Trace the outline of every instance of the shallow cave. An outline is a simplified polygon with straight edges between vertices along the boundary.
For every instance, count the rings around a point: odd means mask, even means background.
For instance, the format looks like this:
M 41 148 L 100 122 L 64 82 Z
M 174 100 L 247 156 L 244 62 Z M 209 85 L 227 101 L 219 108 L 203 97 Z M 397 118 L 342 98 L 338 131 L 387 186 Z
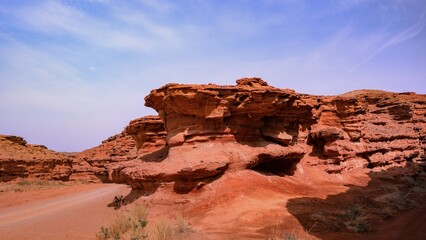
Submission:
M 311 144 L 313 146 L 313 150 L 312 153 L 317 156 L 322 156 L 323 154 L 324 148 L 327 141 L 325 138 L 318 138 L 312 139 L 314 138 L 310 137 L 308 139 L 308 144 Z
M 263 155 L 259 156 L 259 158 L 260 163 L 250 168 L 250 169 L 265 175 L 275 175 L 280 176 L 293 175 L 296 169 L 296 165 L 301 160 L 296 158 L 282 157 L 275 157 L 267 155 Z

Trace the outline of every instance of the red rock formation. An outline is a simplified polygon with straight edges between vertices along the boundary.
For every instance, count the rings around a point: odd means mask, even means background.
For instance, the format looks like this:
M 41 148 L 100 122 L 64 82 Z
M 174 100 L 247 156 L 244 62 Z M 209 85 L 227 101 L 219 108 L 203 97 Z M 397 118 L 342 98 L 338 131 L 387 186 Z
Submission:
M 158 139 L 158 132 L 164 135 L 159 119 L 136 120 L 132 123 L 153 122 L 158 125 L 157 133 L 153 135 L 146 134 L 151 130 L 145 127 L 140 128 L 129 126 L 126 131 L 133 136 L 138 145 L 147 155 L 114 168 L 113 181 L 126 182 L 137 188 L 152 189 L 162 182 L 202 182 L 228 171 L 234 171 L 247 168 L 273 172 L 277 174 L 291 174 L 294 165 L 302 159 L 304 165 L 321 167 L 330 174 L 360 168 L 369 168 L 414 162 L 421 165 L 425 162 L 426 110 L 426 96 L 409 93 L 395 93 L 366 90 L 352 92 L 338 96 L 314 96 L 296 93 L 292 90 L 271 87 L 264 81 L 258 78 L 239 79 L 236 86 L 198 85 L 169 84 L 153 91 L 145 98 L 147 106 L 155 109 L 164 123 L 167 145 L 161 150 L 149 146 L 161 147 L 165 143 L 162 139 L 158 145 L 152 139 Z M 149 153 L 152 149 L 158 151 Z
M 164 182 L 182 183 L 181 187 L 193 187 L 216 178 L 225 173 L 248 169 L 279 175 L 292 174 L 297 164 L 322 169 L 329 173 L 349 172 L 355 169 L 388 167 L 412 162 L 426 167 L 426 96 L 412 93 L 396 93 L 367 90 L 355 91 L 337 96 L 315 96 L 297 93 L 293 90 L 273 88 L 260 78 L 246 78 L 238 80 L 235 86 L 169 84 L 153 91 L 146 98 L 146 106 L 154 108 L 160 116 L 148 116 L 131 121 L 123 132 L 103 141 L 101 145 L 78 154 L 73 158 L 38 147 L 29 147 L 23 139 L 18 137 L 2 137 L 0 141 L 14 151 L 2 151 L 2 179 L 32 176 L 50 179 L 88 179 L 92 181 L 112 181 L 129 183 L 134 187 L 151 191 Z M 54 162 L 48 167 L 39 167 L 49 162 Z M 35 149 L 44 153 L 37 156 Z M 6 157 L 7 152 L 16 152 Z M 22 151 L 22 156 L 15 154 Z
M 112 168 L 116 165 L 123 165 L 123 162 L 137 158 L 142 158 L 146 155 L 161 149 L 166 146 L 166 133 L 162 121 L 156 116 L 149 116 L 132 120 L 122 133 L 110 137 L 97 146 L 79 153 L 67 153 L 61 154 L 48 149 L 44 146 L 27 144 L 23 138 L 15 136 L 8 136 L 0 135 L 0 181 L 8 181 L 19 177 L 24 178 L 28 177 L 33 178 L 60 180 L 82 180 L 94 182 L 110 182 Z
M 72 158 L 71 158 L 48 149 L 42 145 L 38 145 L 28 144 L 22 137 L 12 136 L 0 135 L 0 181 L 9 181 L 18 178 L 36 178 L 50 180 L 68 180 L 72 172 Z
M 73 173 L 70 178 L 72 180 L 80 180 L 84 179 L 89 181 L 100 182 L 98 181 L 109 182 L 109 166 L 114 163 L 125 161 L 136 157 L 136 152 L 135 143 L 131 137 L 123 131 L 122 133 L 114 135 L 103 141 L 100 145 L 76 154 L 73 166 Z
M 164 128 L 164 125 L 161 119 L 157 116 L 146 116 L 131 121 L 125 129 L 126 133 L 132 136 L 132 137 L 136 143 L 136 147 L 139 155 L 143 155 L 147 153 L 151 153 L 164 147 L 166 143 L 166 138 L 165 140 L 167 134 Z
M 162 121 L 156 116 L 148 116 L 132 120 L 123 132 L 113 136 L 102 142 L 99 146 L 89 149 L 77 154 L 73 166 L 73 173 L 70 178 L 71 180 L 84 179 L 91 181 L 95 181 L 110 182 L 110 176 L 111 168 L 116 165 L 120 165 L 124 162 L 155 151 L 165 147 L 165 133 Z
M 323 103 L 320 109 L 322 113 L 318 123 L 321 127 L 332 126 L 340 128 L 344 131 L 341 137 L 330 140 L 322 139 L 326 142 L 319 147 L 324 158 L 336 160 L 332 164 L 339 166 L 343 171 L 351 161 L 364 162 L 361 166 L 375 167 L 403 163 L 409 161 L 424 165 L 425 157 L 426 115 L 426 96 L 412 93 L 394 93 L 379 91 L 363 90 L 365 91 L 354 91 L 340 96 L 323 98 Z

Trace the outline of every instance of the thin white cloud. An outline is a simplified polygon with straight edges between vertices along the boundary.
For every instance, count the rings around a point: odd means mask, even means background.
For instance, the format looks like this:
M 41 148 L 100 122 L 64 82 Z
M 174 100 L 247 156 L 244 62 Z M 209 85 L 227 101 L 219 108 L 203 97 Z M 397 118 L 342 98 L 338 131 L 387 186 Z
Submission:
M 144 52 L 162 48 L 168 43 L 165 40 L 172 38 L 174 33 L 170 28 L 145 20 L 140 28 L 118 24 L 117 19 L 111 17 L 117 17 L 117 15 L 101 18 L 86 14 L 85 12 L 71 6 L 65 5 L 58 1 L 49 1 L 42 4 L 18 10 L 17 17 L 24 21 L 24 27 L 30 26 L 33 30 L 50 34 L 70 36 L 75 39 L 83 41 L 97 47 L 102 47 L 117 50 Z M 124 12 L 120 15 L 125 16 L 129 13 Z M 103 3 L 108 5 L 109 3 Z
M 380 47 L 370 54 L 369 56 L 346 72 L 343 78 L 347 77 L 349 75 L 357 69 L 372 59 L 381 52 L 390 47 L 406 41 L 411 39 L 415 37 L 423 30 L 426 25 L 426 21 L 421 21 L 403 30 L 391 38 Z
M 175 8 L 176 7 L 172 2 L 161 0 L 139 0 L 139 2 L 157 11 L 162 12 L 167 12 Z
M 361 6 L 361 5 L 370 3 L 374 1 L 375 0 L 341 0 L 343 1 L 339 1 L 338 4 L 342 10 L 348 10 L 357 7 Z
M 21 84 L 25 85 L 29 83 L 34 84 L 34 86 L 56 85 L 60 84 L 68 86 L 77 82 L 80 78 L 78 70 L 74 67 L 46 51 L 41 50 L 29 45 L 20 42 L 6 36 L 0 35 L 0 39 L 2 43 L 0 47 L 1 54 L 0 59 L 4 64 L 0 66 L 0 70 L 1 82 L 15 80 L 15 81 L 7 83 L 10 85 L 14 84 L 17 85 Z M 7 73 L 10 75 L 6 77 Z
M 157 43 L 160 42 L 166 43 L 167 45 L 174 46 L 178 45 L 180 41 L 177 31 L 173 28 L 155 23 L 147 18 L 144 14 L 139 11 L 137 11 L 127 8 L 121 8 L 118 10 L 112 6 L 110 6 L 110 10 L 115 19 L 120 22 L 135 29 L 142 29 L 149 33 L 153 38 L 155 38 Z

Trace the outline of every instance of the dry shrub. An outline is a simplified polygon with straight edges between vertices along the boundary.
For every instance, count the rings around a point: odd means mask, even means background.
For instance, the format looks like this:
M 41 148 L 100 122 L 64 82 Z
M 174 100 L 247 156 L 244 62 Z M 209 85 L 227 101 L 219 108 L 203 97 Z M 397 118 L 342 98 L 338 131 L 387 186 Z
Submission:
M 107 227 L 102 227 L 96 238 L 101 240 L 110 239 L 126 239 L 135 240 L 146 239 L 165 240 L 169 240 L 184 239 L 184 235 L 189 232 L 193 231 L 189 224 L 183 216 L 182 214 L 178 214 L 173 218 L 161 217 L 155 220 L 151 223 L 149 228 L 147 228 L 148 222 L 147 218 L 148 214 L 148 210 L 146 206 L 142 205 L 136 205 L 128 212 L 123 212 L 117 216 L 111 224 Z
M 317 213 L 316 213 L 311 216 L 311 219 L 315 221 L 315 223 L 319 223 L 319 224 L 324 226 L 324 228 L 330 231 L 339 231 L 341 227 L 342 224 L 338 217 L 329 214 L 325 214 L 325 213 L 321 211 Z
M 346 219 L 345 224 L 347 228 L 355 232 L 357 232 L 362 233 L 371 232 L 371 225 L 369 221 L 372 217 L 373 216 L 369 213 L 368 213 L 365 207 L 365 206 L 358 204 L 350 204 L 346 210 L 346 214 L 345 215 Z
M 179 233 L 184 233 L 193 231 L 190 224 L 189 224 L 185 218 L 182 213 L 175 215 L 175 231 L 177 231 Z
M 122 212 L 118 214 L 111 224 L 107 227 L 102 227 L 99 234 L 98 233 L 97 238 L 103 240 L 108 239 L 112 239 L 116 240 L 124 238 L 134 240 L 142 239 L 146 239 L 147 235 L 145 229 L 148 223 L 147 219 L 148 211 L 145 205 L 135 205 L 130 212 Z
M 310 235 L 310 231 L 315 227 L 315 225 L 311 227 L 311 229 L 307 231 L 301 231 L 293 230 L 290 232 L 284 232 L 280 227 L 280 223 L 276 225 L 272 226 L 270 236 L 266 239 L 271 240 L 310 240 L 315 239 Z
M 416 202 L 408 198 L 409 194 L 410 196 L 410 191 L 406 194 L 405 194 L 400 191 L 395 191 L 395 192 L 388 194 L 383 195 L 376 199 L 379 201 L 387 204 L 396 208 L 401 211 L 408 210 L 417 206 Z
M 156 240 L 171 240 L 174 232 L 174 227 L 172 223 L 171 223 L 169 219 L 164 218 L 157 222 L 155 226 L 154 234 L 153 234 Z
M 384 220 L 388 220 L 392 219 L 394 212 L 393 214 L 393 210 L 392 207 L 388 204 L 384 204 L 380 209 L 379 214 Z

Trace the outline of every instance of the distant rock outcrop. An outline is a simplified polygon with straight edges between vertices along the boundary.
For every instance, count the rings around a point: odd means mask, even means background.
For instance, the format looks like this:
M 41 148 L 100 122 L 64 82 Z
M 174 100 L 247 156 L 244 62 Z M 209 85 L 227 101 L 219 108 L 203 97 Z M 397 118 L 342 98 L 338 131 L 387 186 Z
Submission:
M 110 137 L 106 140 L 102 141 L 100 145 L 77 154 L 74 161 L 72 179 L 85 179 L 93 181 L 111 182 L 111 169 L 116 165 L 120 165 L 126 161 L 135 159 L 140 156 L 156 151 L 164 147 L 166 143 L 165 138 L 166 134 L 161 120 L 156 116 L 148 116 L 132 120 L 126 128 L 119 134 Z
M 42 145 L 37 145 L 29 144 L 21 137 L 16 136 L 0 135 L 0 181 L 9 181 L 18 178 L 36 178 L 50 180 L 68 180 L 72 172 L 72 158 L 66 156 L 48 149 Z

